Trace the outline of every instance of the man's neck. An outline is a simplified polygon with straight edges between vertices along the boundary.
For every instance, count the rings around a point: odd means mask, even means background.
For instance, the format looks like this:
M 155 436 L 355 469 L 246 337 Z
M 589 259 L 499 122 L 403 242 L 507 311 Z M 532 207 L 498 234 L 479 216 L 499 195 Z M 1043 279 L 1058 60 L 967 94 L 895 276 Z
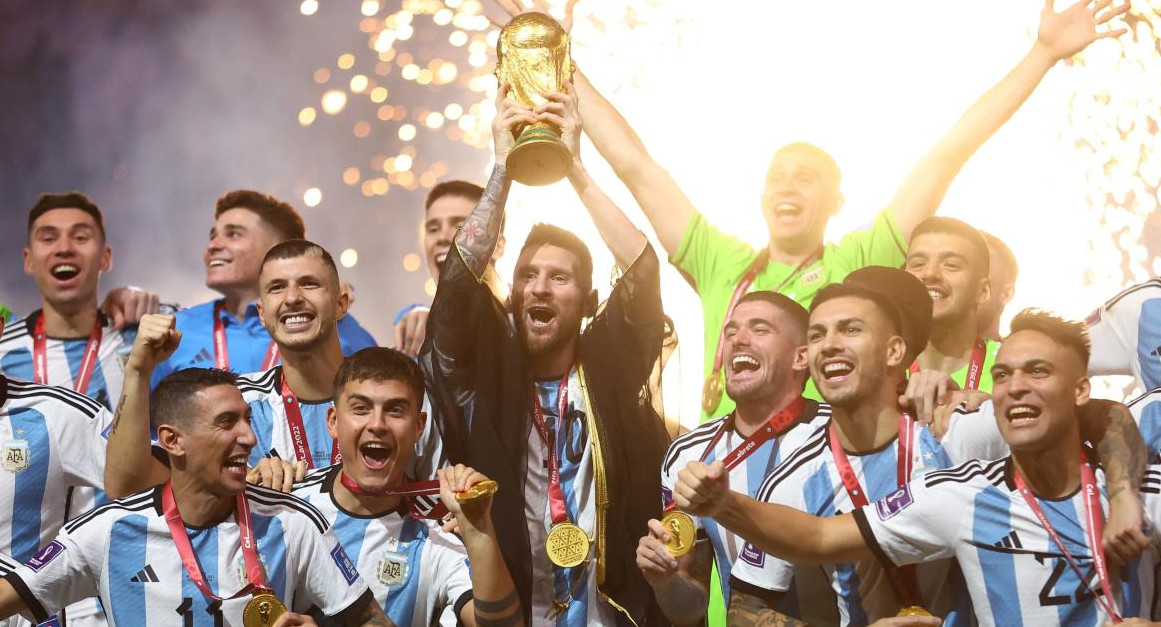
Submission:
M 336 331 L 332 336 L 321 345 L 304 350 L 287 350 L 279 346 L 283 367 L 283 376 L 289 389 L 300 399 L 311 401 L 319 401 L 331 398 L 333 394 L 334 379 L 343 360 L 342 352 Z
M 770 261 L 783 264 L 797 266 L 814 256 L 822 245 L 821 237 L 816 241 L 800 241 L 788 242 L 771 239 L 767 249 Z
M 341 475 L 334 482 L 332 490 L 336 503 L 349 513 L 360 516 L 382 516 L 398 508 L 402 497 L 398 496 L 377 496 L 356 494 L 342 484 Z M 397 487 L 400 482 L 394 482 L 391 487 Z
M 98 306 L 95 294 L 92 298 L 84 300 L 78 305 L 59 303 L 52 303 L 42 297 L 42 314 L 45 325 L 45 331 L 47 335 L 56 338 L 76 338 L 87 337 L 91 334 L 98 315 Z
M 576 360 L 576 351 L 577 339 L 575 337 L 564 346 L 549 353 L 543 353 L 532 356 L 531 361 L 532 374 L 535 379 L 542 380 L 562 377 L 565 373 Z
M 968 364 L 978 335 L 978 324 L 976 315 L 970 315 L 962 319 L 938 325 L 933 325 L 928 344 L 917 359 L 921 370 L 933 370 L 946 373 L 954 373 Z
M 897 405 L 897 396 L 894 392 L 894 386 L 891 386 L 891 393 L 883 393 L 873 398 L 865 399 L 844 407 L 832 406 L 832 420 L 844 449 L 854 453 L 867 453 L 880 449 L 898 435 L 900 411 Z
M 250 304 L 256 301 L 259 295 L 257 289 L 248 289 L 244 290 L 234 290 L 222 291 L 225 307 L 232 315 L 239 319 L 244 318 L 246 311 Z
M 183 521 L 186 525 L 196 527 L 208 527 L 221 523 L 235 510 L 236 495 L 219 495 L 208 492 L 193 483 L 185 473 L 174 473 L 171 477 L 171 482 L 174 500 Z
M 749 399 L 737 402 L 734 416 L 735 428 L 743 437 L 748 437 L 768 422 L 772 416 L 787 406 L 801 395 L 801 387 L 796 388 L 792 385 L 779 390 L 777 394 L 758 399 Z
M 1056 499 L 1072 495 L 1080 486 L 1080 440 L 1078 434 L 1072 434 L 1047 448 L 1033 451 L 1013 451 L 1012 456 L 1016 472 L 1019 472 L 1028 488 L 1039 498 Z

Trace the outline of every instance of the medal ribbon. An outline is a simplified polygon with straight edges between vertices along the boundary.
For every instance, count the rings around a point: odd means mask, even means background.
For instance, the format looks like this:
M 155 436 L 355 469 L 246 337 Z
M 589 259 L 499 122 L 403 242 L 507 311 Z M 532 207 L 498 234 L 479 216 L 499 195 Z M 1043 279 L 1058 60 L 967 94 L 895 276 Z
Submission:
M 971 391 L 978 390 L 979 384 L 982 377 L 983 364 L 986 358 L 986 341 L 978 335 L 974 343 L 965 379 L 965 384 L 963 389 Z M 918 361 L 913 361 L 909 368 L 910 374 L 917 374 L 920 370 Z
M 739 300 L 749 291 L 757 276 L 769 263 L 769 249 L 763 249 L 751 263 L 737 284 L 726 309 L 726 314 L 719 334 L 711 377 L 720 377 L 723 364 L 726 325 Z M 796 266 L 792 272 L 771 291 L 779 292 L 802 272 L 805 268 L 821 258 L 823 247 L 819 246 L 814 252 Z
M 82 362 L 74 382 L 74 391 L 82 394 L 86 393 L 98 360 L 99 349 L 103 333 L 100 316 L 98 315 L 86 346 Z M 47 357 L 47 337 L 43 312 L 37 317 L 33 334 L 34 376 L 36 382 L 42 385 L 49 385 Z
M 248 584 L 232 596 L 223 598 L 215 595 L 206 582 L 201 568 L 194 553 L 188 534 L 174 498 L 171 482 L 167 481 L 162 491 L 162 504 L 164 516 L 184 567 L 192 582 L 207 598 L 218 602 L 238 598 L 254 592 L 268 592 L 252 531 L 249 507 L 243 492 L 236 495 L 236 518 L 239 530 L 240 541 Z
M 355 494 L 365 496 L 397 496 L 402 497 L 408 502 L 410 515 L 414 518 L 442 519 L 448 512 L 441 502 L 429 512 L 425 514 L 418 510 L 414 501 L 407 497 L 438 495 L 440 491 L 439 480 L 431 480 L 408 483 L 380 491 L 363 489 L 344 472 L 340 471 L 339 480 L 343 487 Z
M 1113 604 L 1106 561 L 1100 544 L 1103 531 L 1103 516 L 1095 474 L 1082 451 L 1080 470 L 1086 513 L 1086 537 L 1103 594 L 1099 594 L 1088 582 L 1086 575 L 1051 524 L 1036 498 L 1028 488 L 1021 474 L 1017 471 L 1012 474 L 1015 486 L 1048 534 L 1060 550 L 1081 582 L 1093 595 L 1113 623 L 1121 623 L 1122 619 Z
M 215 368 L 221 370 L 230 370 L 227 341 L 222 314 L 225 309 L 225 301 L 218 301 L 214 308 L 213 341 Z M 273 367 L 279 361 L 279 350 L 277 344 L 271 339 L 260 370 L 264 371 Z
M 539 400 L 539 394 L 534 390 L 533 422 L 539 436 L 547 448 L 547 459 L 549 474 L 549 494 L 550 508 L 553 524 L 558 524 L 568 520 L 568 516 L 559 473 L 560 465 L 556 453 L 555 438 L 550 438 L 544 413 Z M 568 366 L 562 378 L 558 390 L 558 404 L 556 428 L 553 433 L 558 433 L 561 422 L 568 405 L 568 383 L 572 367 Z
M 854 471 L 838 436 L 833 419 L 828 428 L 829 445 L 842 483 L 854 507 L 859 508 L 865 507 L 870 503 Z M 909 481 L 913 466 L 912 449 L 914 422 L 907 413 L 900 413 L 898 429 L 897 460 L 897 486 L 903 486 Z M 881 563 L 900 605 L 904 607 L 920 605 L 916 599 L 915 567 L 898 567 L 884 560 Z
M 287 384 L 285 374 L 282 373 L 281 394 L 293 445 L 295 449 L 296 458 L 306 462 L 308 469 L 314 468 L 314 463 L 310 452 L 307 434 L 298 400 Z M 331 465 L 342 462 L 337 440 L 332 440 Z
M 745 439 L 722 459 L 726 473 L 730 472 L 768 441 L 782 435 L 795 425 L 805 405 L 805 399 L 800 395 L 779 411 L 772 415 L 766 423 Z M 699 458 L 701 462 L 705 461 L 727 431 L 734 427 L 734 414 L 731 413 L 723 422 Z M 671 498 L 663 510 L 667 512 L 677 508 Z

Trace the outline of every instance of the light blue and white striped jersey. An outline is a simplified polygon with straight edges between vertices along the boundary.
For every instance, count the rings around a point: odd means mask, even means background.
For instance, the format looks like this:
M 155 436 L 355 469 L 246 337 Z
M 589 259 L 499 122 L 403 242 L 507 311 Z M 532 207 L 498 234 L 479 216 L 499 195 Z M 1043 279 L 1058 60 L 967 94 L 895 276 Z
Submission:
M 948 470 L 929 473 L 855 513 L 862 534 L 872 550 L 899 565 L 956 557 L 962 569 L 980 626 L 998 625 L 1048 627 L 1100 627 L 1108 619 L 1090 590 L 1101 592 L 1087 541 L 1083 490 L 1058 500 L 1038 499 L 1045 514 L 1087 577 L 1083 584 L 1014 485 L 1011 458 L 987 462 L 972 461 Z M 1137 616 L 1143 607 L 1141 589 L 1149 590 L 1147 601 L 1151 602 L 1156 555 L 1153 548 L 1134 565 L 1119 572 L 1122 585 L 1114 590 L 1115 604 L 1124 616 Z M 1155 494 L 1161 482 L 1157 467 L 1151 467 L 1142 490 L 1148 518 L 1161 521 L 1161 501 Z M 1103 510 L 1108 507 L 1101 473 L 1097 473 Z M 1148 572 L 1148 583 L 1142 586 L 1139 573 Z
M 1128 406 L 1145 442 L 1149 463 L 1161 463 L 1161 387 L 1150 391 L 1131 401 Z
M 117 331 L 107 317 L 98 312 L 103 325 L 96 366 L 93 371 L 87 389 L 80 392 L 100 403 L 112 412 L 120 396 L 124 378 L 124 366 L 135 337 L 135 330 Z M 24 318 L 7 325 L 0 340 L 0 371 L 9 377 L 31 381 L 35 380 L 33 345 L 34 328 L 41 313 L 39 309 Z M 75 389 L 75 381 L 83 362 L 89 338 L 60 339 L 48 337 L 45 342 L 48 380 L 45 384 Z
M 525 515 L 528 528 L 532 559 L 532 599 L 531 624 L 535 627 L 577 627 L 591 625 L 611 626 L 616 624 L 615 610 L 598 594 L 594 554 L 582 565 L 567 569 L 555 567 L 549 560 L 545 543 L 552 524 L 548 491 L 547 448 L 529 419 L 527 471 L 525 485 Z M 573 368 L 568 383 L 568 404 L 560 431 L 556 429 L 560 380 L 537 382 L 535 388 L 560 465 L 561 486 L 569 519 L 593 538 L 596 534 L 597 495 L 584 395 L 577 370 Z M 554 611 L 554 599 L 571 600 L 566 611 L 556 615 Z
M 800 448 L 787 456 L 759 489 L 756 499 L 793 507 L 819 517 L 835 516 L 855 510 L 839 475 L 828 440 L 829 421 L 816 428 Z M 865 625 L 879 618 L 894 616 L 898 610 L 898 604 L 882 566 L 873 561 L 822 566 L 830 580 L 831 598 L 801 603 L 837 603 L 841 625 Z M 797 569 L 814 569 L 818 567 L 797 566 L 762 552 L 749 543 L 745 543 L 733 568 L 731 585 L 757 595 L 788 590 Z M 968 624 L 960 606 L 966 607 L 966 599 L 953 564 L 948 560 L 921 566 L 917 575 L 919 599 L 934 614 L 947 617 L 946 625 Z M 847 453 L 851 466 L 871 501 L 886 497 L 898 488 L 897 463 L 898 438 L 894 438 L 880 450 L 865 454 Z M 953 462 L 928 429 L 916 425 L 911 446 L 913 471 L 911 477 L 920 477 L 930 471 L 949 467 Z
M 39 621 L 71 601 L 93 595 L 100 596 L 111 626 L 147 625 L 161 627 L 242 626 L 242 612 L 250 596 L 217 603 L 207 599 L 191 581 L 182 564 L 161 507 L 162 485 L 103 506 L 70 521 L 57 538 L 8 576 L 29 610 L 22 615 Z M 368 589 L 321 514 L 300 498 L 250 485 L 246 489 L 258 551 L 266 576 L 266 583 L 291 611 L 304 612 L 314 606 L 329 617 L 351 606 Z M 219 596 L 229 597 L 247 585 L 237 523 L 232 515 L 219 525 L 187 529 L 194 552 L 211 589 Z
M 732 421 L 726 416 L 708 422 L 676 438 L 669 447 L 661 471 L 661 482 L 663 493 L 663 507 L 670 502 L 678 474 L 691 462 L 700 460 L 705 453 L 705 463 L 721 460 L 746 440 L 732 425 Z M 808 401 L 804 411 L 814 414 L 804 416 L 805 422 L 796 425 L 783 435 L 765 442 L 729 473 L 729 487 L 733 491 L 755 497 L 763 481 L 781 462 L 784 457 L 797 449 L 819 426 L 828 422 L 831 414 L 829 405 Z M 729 580 L 732 566 L 737 558 L 744 540 L 718 524 L 711 518 L 692 516 L 699 537 L 706 536 L 712 544 L 724 598 L 729 599 Z M 713 451 L 706 452 L 706 448 L 723 428 L 729 428 L 718 440 Z
M 1091 338 L 1092 350 L 1089 368 L 1093 374 L 1133 374 L 1145 390 L 1161 387 L 1161 278 L 1155 278 L 1126 289 L 1093 312 L 1086 320 Z
M 361 516 L 344 511 L 334 499 L 333 490 L 341 465 L 315 470 L 296 486 L 293 493 L 314 505 L 331 524 L 333 531 L 389 618 L 399 627 L 457 626 L 460 609 L 472 598 L 472 587 L 466 549 L 457 537 L 444 531 L 433 521 L 416 519 L 408 516 L 405 502 L 398 510 L 380 517 Z
M 251 426 L 258 442 L 250 452 L 249 465 L 254 466 L 264 457 L 277 457 L 289 461 L 299 460 L 287 418 L 285 405 L 281 395 L 282 381 L 282 366 L 276 366 L 268 370 L 244 375 L 238 378 L 238 387 L 251 411 Z M 326 425 L 327 410 L 333 406 L 333 400 L 329 399 L 317 402 L 302 401 L 297 402 L 301 412 L 313 469 L 331 466 L 333 442 Z

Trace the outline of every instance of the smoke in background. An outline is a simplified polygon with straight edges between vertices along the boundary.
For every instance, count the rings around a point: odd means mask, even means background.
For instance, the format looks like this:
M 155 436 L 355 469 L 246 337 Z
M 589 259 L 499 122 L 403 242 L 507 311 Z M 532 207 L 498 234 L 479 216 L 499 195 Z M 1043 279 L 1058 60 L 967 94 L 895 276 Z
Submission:
M 306 129 L 295 118 L 301 107 L 319 105 L 319 87 L 311 78 L 317 68 L 331 66 L 343 52 L 366 48 L 366 36 L 351 25 L 359 20 L 359 2 L 324 2 L 312 19 L 302 19 L 296 3 L 280 0 L 151 2 L 144 0 L 114 2 L 9 0 L 0 11 L 0 151 L 3 228 L 0 232 L 0 300 L 21 315 L 39 306 L 33 282 L 20 270 L 27 212 L 41 192 L 79 189 L 92 196 L 105 213 L 115 268 L 102 279 L 102 292 L 117 285 L 141 285 L 161 293 L 163 300 L 190 305 L 214 296 L 203 284 L 202 258 L 216 197 L 233 188 L 254 188 L 287 200 L 304 214 L 309 237 L 338 255 L 348 247 L 359 252 L 358 264 L 341 272 L 357 289 L 356 317 L 383 342 L 390 343 L 390 319 L 399 306 L 425 301 L 426 267 L 405 271 L 399 260 L 418 249 L 418 229 L 425 190 L 394 187 L 388 195 L 368 198 L 339 179 L 344 167 L 369 151 L 397 154 L 403 142 L 389 134 L 358 138 L 350 133 L 351 121 L 325 116 Z M 445 178 L 481 179 L 488 151 L 440 144 L 450 165 Z M 326 190 L 318 207 L 305 208 L 302 193 L 312 186 Z M 420 137 L 410 144 L 437 140 Z

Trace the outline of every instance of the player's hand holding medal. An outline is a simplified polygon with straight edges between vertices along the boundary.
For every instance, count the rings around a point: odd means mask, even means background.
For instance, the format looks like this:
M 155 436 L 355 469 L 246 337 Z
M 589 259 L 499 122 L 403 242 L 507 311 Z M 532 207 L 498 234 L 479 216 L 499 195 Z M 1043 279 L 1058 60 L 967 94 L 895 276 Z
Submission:
M 490 508 L 493 496 L 499 489 L 498 483 L 470 467 L 460 464 L 437 470 L 440 498 L 446 508 L 455 517 L 460 533 L 475 531 L 490 532 L 491 528 Z

